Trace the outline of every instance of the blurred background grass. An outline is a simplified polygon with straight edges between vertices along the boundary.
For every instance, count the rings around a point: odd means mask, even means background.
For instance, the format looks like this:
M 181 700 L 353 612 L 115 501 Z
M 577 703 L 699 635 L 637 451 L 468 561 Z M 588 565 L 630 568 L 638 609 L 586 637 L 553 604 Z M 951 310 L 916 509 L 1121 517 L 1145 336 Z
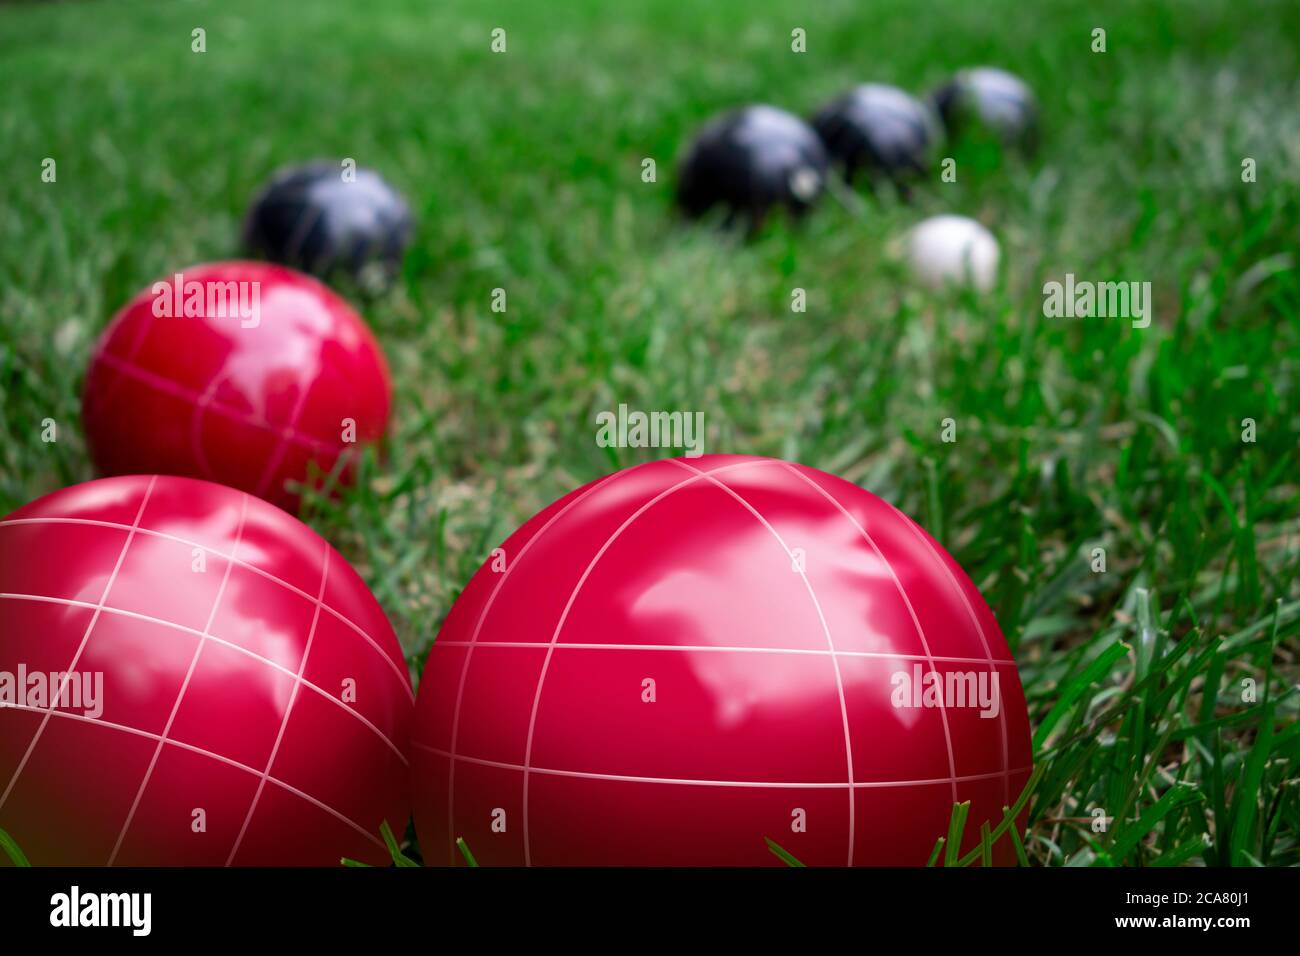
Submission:
M 1300 5 L 1260 0 L 1185 3 L 827 2 L 810 7 L 773 0 L 500 2 L 114 2 L 13 5 L 0 11 L 0 395 L 0 512 L 92 474 L 79 431 L 79 386 L 93 338 L 120 304 L 155 278 L 200 261 L 236 256 L 240 217 L 255 188 L 280 164 L 347 156 L 381 171 L 410 198 L 419 228 L 397 289 L 360 307 L 383 341 L 396 375 L 396 412 L 388 457 L 339 502 L 316 501 L 309 519 L 356 562 L 388 611 L 415 666 L 456 594 L 490 549 L 531 513 L 581 482 L 662 452 L 597 448 L 595 413 L 618 406 L 704 411 L 710 451 L 773 454 L 843 474 L 912 513 L 955 554 L 987 596 L 1020 660 L 1047 774 L 1033 808 L 1030 853 L 1038 862 L 1299 862 L 1297 700 L 1300 292 L 1295 263 L 1300 162 Z M 959 67 L 983 62 L 1017 71 L 1036 91 L 1043 107 L 1044 145 L 1033 162 L 956 147 L 958 182 L 924 184 L 910 206 L 886 196 L 843 204 L 828 198 L 801 228 L 778 222 L 748 244 L 683 225 L 672 213 L 673 162 L 698 124 L 720 109 L 761 100 L 804 114 L 853 83 L 878 80 L 926 93 Z M 889 257 L 891 242 L 920 217 L 945 210 L 979 217 L 1002 241 L 1006 280 L 994 296 L 933 295 L 914 288 Z M 1156 320 L 1142 331 L 1125 321 L 1044 319 L 1041 284 L 1070 272 L 1082 279 L 1151 281 Z M 1109 834 L 1090 833 L 1090 805 L 1119 818 Z M 1087 669 L 1121 639 L 1136 649 L 1096 672 Z M 60 422 L 59 442 L 40 442 L 43 418 Z M 1263 701 L 1241 701 L 1245 677 L 1259 681 Z M 1107 572 L 1089 569 L 1091 548 L 1107 548 Z M 793 288 L 807 289 L 808 312 L 790 312 Z M 793 28 L 807 30 L 807 54 L 790 52 Z M 1107 29 L 1107 53 L 1090 52 L 1093 28 Z M 43 158 L 57 160 L 57 183 L 40 181 Z M 940 442 L 942 419 L 957 422 L 958 442 Z M 193 28 L 206 30 L 207 53 L 190 52 Z M 495 27 L 506 29 L 507 53 L 488 48 Z M 492 289 L 506 289 L 507 312 L 491 312 Z M 645 157 L 657 160 L 658 182 L 640 180 Z M 1258 182 L 1242 183 L 1243 158 L 1256 160 Z M 1242 443 L 1244 418 L 1256 420 L 1258 441 Z

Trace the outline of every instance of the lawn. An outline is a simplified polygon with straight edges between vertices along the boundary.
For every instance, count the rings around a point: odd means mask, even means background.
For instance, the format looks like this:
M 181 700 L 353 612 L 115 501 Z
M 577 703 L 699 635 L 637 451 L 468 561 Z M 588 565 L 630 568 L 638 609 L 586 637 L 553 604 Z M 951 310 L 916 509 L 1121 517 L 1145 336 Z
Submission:
M 415 671 L 455 596 L 489 551 L 534 511 L 582 482 L 664 452 L 598 446 L 595 415 L 618 406 L 704 412 L 710 451 L 775 455 L 841 474 L 911 513 L 952 552 L 987 596 L 1022 667 L 1041 774 L 1031 804 L 1026 853 L 1034 864 L 1300 864 L 1300 580 L 1300 277 L 1296 260 L 1300 213 L 1300 5 L 1277 2 L 1094 3 L 712 0 L 374 2 L 227 0 L 167 3 L 120 1 L 16 5 L 0 11 L 0 514 L 92 473 L 79 425 L 79 389 L 94 336 L 133 293 L 185 265 L 237 255 L 240 217 L 255 188 L 279 164 L 341 156 L 379 169 L 410 198 L 419 226 L 397 287 L 361 305 L 394 366 L 397 409 L 387 452 L 339 502 L 315 501 L 308 518 L 355 562 L 392 618 Z M 888 194 L 828 197 L 801 226 L 778 220 L 749 242 L 684 225 L 672 210 L 673 163 L 693 129 L 721 108 L 762 100 L 805 114 L 851 84 L 873 79 L 924 92 L 973 62 L 1015 69 L 1040 95 L 1044 141 L 1033 160 L 957 147 L 957 182 L 925 182 L 909 205 Z M 920 217 L 949 210 L 980 218 L 1003 243 L 1004 279 L 992 295 L 922 292 L 892 260 L 894 240 Z M 1156 314 L 1147 329 L 1121 319 L 1045 318 L 1042 284 L 1065 276 L 1151 282 Z M 807 31 L 807 53 L 791 52 L 793 28 Z M 58 422 L 58 441 L 41 441 L 44 419 Z M 194 28 L 206 30 L 206 53 L 191 52 Z M 506 53 L 489 49 L 496 27 L 506 30 Z M 41 181 L 44 158 L 56 159 L 57 181 Z M 1106 29 L 1106 53 L 1092 52 L 1095 27 Z M 794 289 L 806 289 L 807 311 L 791 311 Z M 656 182 L 642 181 L 643 159 L 656 160 Z

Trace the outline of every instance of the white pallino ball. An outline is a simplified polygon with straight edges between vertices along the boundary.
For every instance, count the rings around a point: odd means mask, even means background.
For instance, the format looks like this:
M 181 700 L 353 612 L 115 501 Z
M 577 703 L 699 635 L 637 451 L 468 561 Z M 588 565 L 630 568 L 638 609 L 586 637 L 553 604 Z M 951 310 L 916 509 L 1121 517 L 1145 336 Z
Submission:
M 957 215 L 946 214 L 932 217 L 921 222 L 908 233 L 905 242 L 906 258 L 915 276 L 924 284 L 933 288 L 949 285 L 969 285 L 984 293 L 992 288 L 996 279 L 1000 255 L 997 241 L 985 227 L 975 220 Z

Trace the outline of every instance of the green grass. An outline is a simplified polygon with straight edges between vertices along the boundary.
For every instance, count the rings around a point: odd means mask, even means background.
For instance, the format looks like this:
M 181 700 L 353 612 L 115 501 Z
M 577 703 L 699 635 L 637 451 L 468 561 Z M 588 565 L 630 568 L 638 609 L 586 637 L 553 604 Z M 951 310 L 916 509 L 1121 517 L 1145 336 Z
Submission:
M 1300 532 L 1300 288 L 1296 258 L 1300 187 L 1300 6 L 1257 0 L 1164 4 L 833 0 L 808 7 L 767 0 L 500 3 L 495 1 L 273 4 L 249 0 L 150 3 L 120 0 L 9 7 L 0 12 L 0 137 L 6 161 L 0 200 L 0 512 L 92 474 L 79 430 L 78 389 L 93 336 L 127 296 L 180 266 L 233 255 L 244 203 L 275 165 L 336 154 L 379 168 L 411 198 L 420 226 L 398 288 L 364 308 L 390 354 L 398 390 L 389 457 L 338 503 L 317 502 L 310 520 L 354 560 L 390 614 L 414 665 L 483 555 L 535 510 L 582 482 L 656 454 L 596 447 L 594 414 L 614 406 L 705 411 L 709 450 L 776 455 L 839 473 L 899 505 L 938 536 L 986 594 L 1022 667 L 1041 768 L 1023 847 L 1032 864 L 1298 864 Z M 691 130 L 717 109 L 761 99 L 804 113 L 849 84 L 873 78 L 921 91 L 973 61 L 1013 67 L 1040 93 L 1047 125 L 1040 155 L 1029 164 L 982 151 L 958 153 L 958 182 L 925 184 L 910 207 L 886 198 L 842 205 L 829 199 L 801 229 L 779 222 L 748 244 L 683 226 L 671 213 L 672 161 Z M 889 261 L 890 242 L 921 215 L 952 210 L 980 217 L 1001 239 L 1007 269 L 998 293 L 981 298 L 921 293 Z M 1157 316 L 1146 330 L 1121 321 L 1044 319 L 1041 285 L 1064 275 L 1152 282 Z M 489 53 L 490 29 L 508 30 L 508 53 Z M 808 30 L 808 54 L 790 53 L 790 29 Z M 1093 27 L 1108 28 L 1108 53 L 1089 51 Z M 207 54 L 189 52 L 193 27 L 207 29 Z M 792 288 L 807 289 L 808 312 L 789 311 Z M 641 183 L 642 158 L 658 160 L 658 182 Z M 58 183 L 39 180 L 45 156 L 58 160 Z M 39 440 L 45 417 L 60 423 L 58 443 Z M 1257 161 L 1258 182 L 1241 182 L 1242 157 Z M 957 443 L 940 442 L 942 419 L 957 421 Z M 508 290 L 505 314 L 489 310 L 495 287 Z M 1089 567 L 1095 547 L 1106 549 L 1106 572 Z M 1256 421 L 1257 441 L 1242 442 L 1244 418 Z
M 13 838 L 5 831 L 0 828 L 0 848 L 13 866 L 20 867 L 30 867 L 30 862 L 21 848 Z

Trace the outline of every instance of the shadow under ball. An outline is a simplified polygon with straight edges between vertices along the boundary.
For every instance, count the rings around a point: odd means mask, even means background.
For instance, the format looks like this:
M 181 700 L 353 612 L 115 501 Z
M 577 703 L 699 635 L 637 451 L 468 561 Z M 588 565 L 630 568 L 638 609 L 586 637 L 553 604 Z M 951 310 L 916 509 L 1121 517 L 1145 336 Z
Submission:
M 697 136 L 680 164 L 677 199 L 685 213 L 696 219 L 720 207 L 726 210 L 724 221 L 730 226 L 742 221 L 752 229 L 760 227 L 773 206 L 782 206 L 793 216 L 801 216 L 811 208 L 823 192 L 829 164 L 827 154 L 815 131 L 799 117 L 772 106 L 756 105 L 726 113 L 710 121 Z
M 249 253 L 323 277 L 343 273 L 366 288 L 379 288 L 389 283 L 399 270 L 411 236 L 412 219 L 408 205 L 396 189 L 374 170 L 356 168 L 354 177 L 345 181 L 343 168 L 338 163 L 316 162 L 279 171 L 255 198 L 244 222 L 243 239 Z

